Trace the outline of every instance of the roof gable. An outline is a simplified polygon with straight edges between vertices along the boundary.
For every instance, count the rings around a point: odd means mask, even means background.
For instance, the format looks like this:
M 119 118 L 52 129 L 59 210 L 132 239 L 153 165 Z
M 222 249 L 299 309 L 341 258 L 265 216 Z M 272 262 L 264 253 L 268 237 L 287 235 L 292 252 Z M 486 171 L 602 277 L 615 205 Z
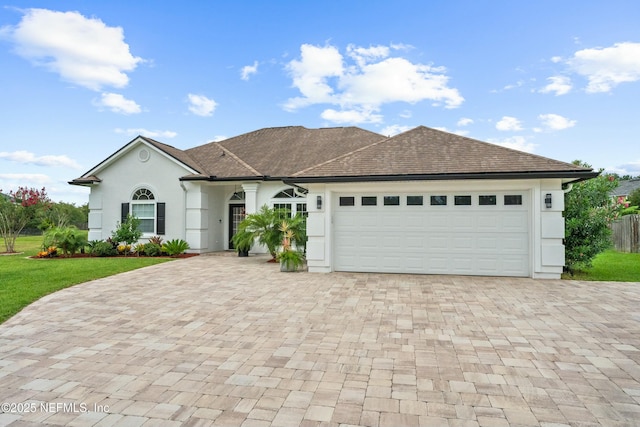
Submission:
M 116 162 L 139 145 L 144 145 L 158 152 L 167 158 L 179 164 L 185 168 L 185 172 L 193 174 L 198 174 L 202 173 L 203 169 L 200 165 L 183 151 L 174 147 L 143 136 L 138 136 L 132 140 L 101 162 L 88 171 L 79 178 L 70 181 L 70 184 L 83 185 L 97 183 L 101 181 L 97 175 L 103 170 Z
M 353 176 L 446 175 L 553 172 L 563 173 L 568 172 L 584 173 L 592 171 L 582 167 L 532 154 L 425 127 L 421 126 L 378 142 L 320 165 L 299 172 L 295 176 L 300 178 Z

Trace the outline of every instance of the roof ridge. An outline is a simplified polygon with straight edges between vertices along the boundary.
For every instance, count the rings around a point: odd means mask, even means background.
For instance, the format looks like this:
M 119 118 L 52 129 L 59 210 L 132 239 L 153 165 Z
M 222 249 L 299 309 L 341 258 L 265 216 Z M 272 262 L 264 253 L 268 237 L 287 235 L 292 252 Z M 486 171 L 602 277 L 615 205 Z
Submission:
M 213 145 L 218 147 L 222 150 L 224 155 L 225 151 L 227 153 L 235 160 L 253 173 L 258 176 L 261 176 L 262 174 L 250 165 L 241 159 L 235 154 L 230 150 L 218 142 L 213 142 Z
M 311 170 L 328 164 L 332 162 L 340 160 L 340 159 L 365 150 L 369 148 L 380 144 L 390 139 L 390 137 L 385 137 L 381 135 L 383 139 L 343 154 L 315 165 L 309 167 L 305 169 L 298 171 L 291 175 L 293 177 L 307 172 Z

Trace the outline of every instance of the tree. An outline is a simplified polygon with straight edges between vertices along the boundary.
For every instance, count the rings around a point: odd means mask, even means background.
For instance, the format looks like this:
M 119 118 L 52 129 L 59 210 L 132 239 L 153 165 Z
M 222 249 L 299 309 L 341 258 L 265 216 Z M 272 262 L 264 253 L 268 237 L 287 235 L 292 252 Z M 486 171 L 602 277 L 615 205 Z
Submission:
M 566 265 L 569 272 L 589 267 L 594 257 L 598 254 L 611 246 L 611 231 L 609 226 L 616 213 L 616 203 L 608 194 L 619 185 L 617 179 L 611 175 L 601 175 L 592 179 L 574 184 L 572 190 L 565 194 L 565 241 Z M 573 164 L 589 168 L 589 164 L 576 160 Z
M 631 192 L 628 196 L 628 201 L 630 205 L 631 206 L 635 206 L 640 207 L 640 188 L 637 188 L 637 189 Z
M 0 197 L 0 233 L 4 240 L 6 252 L 10 253 L 15 252 L 15 242 L 20 233 L 29 222 L 41 214 L 50 206 L 50 201 L 44 187 L 40 190 L 33 188 L 19 187 L 17 191 L 9 191 L 9 197 Z
M 121 223 L 119 223 L 116 230 L 112 232 L 112 241 L 119 243 L 125 243 L 131 245 L 136 242 L 140 239 L 143 233 L 140 229 L 140 220 L 136 217 L 128 214 L 125 221 Z

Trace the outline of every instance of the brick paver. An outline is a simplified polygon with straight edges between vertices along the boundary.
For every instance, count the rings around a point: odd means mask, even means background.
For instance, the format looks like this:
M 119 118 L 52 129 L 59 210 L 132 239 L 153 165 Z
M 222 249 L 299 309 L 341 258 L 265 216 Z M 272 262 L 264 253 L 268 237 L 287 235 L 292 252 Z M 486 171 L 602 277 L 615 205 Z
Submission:
M 604 283 L 503 278 L 332 273 L 328 274 L 283 273 L 263 257 L 242 258 L 212 255 L 171 262 L 79 285 L 43 298 L 0 326 L 0 420 L 0 426 L 70 425 L 77 426 L 232 425 L 245 426 L 350 425 L 373 426 L 424 425 L 464 426 L 553 425 L 634 425 L 640 421 L 640 283 Z

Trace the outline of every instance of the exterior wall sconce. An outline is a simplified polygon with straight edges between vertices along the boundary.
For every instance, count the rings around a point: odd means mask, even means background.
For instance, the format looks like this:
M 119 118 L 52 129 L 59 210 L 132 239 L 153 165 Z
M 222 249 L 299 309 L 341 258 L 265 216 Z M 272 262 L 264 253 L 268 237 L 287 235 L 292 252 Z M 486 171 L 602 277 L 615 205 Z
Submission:
M 316 199 L 317 205 L 317 210 L 321 211 L 322 209 L 322 203 L 323 205 L 322 196 L 320 195 L 318 195 Z
M 545 198 L 545 205 L 547 209 L 553 208 L 552 207 L 552 194 L 550 193 L 546 193 Z

